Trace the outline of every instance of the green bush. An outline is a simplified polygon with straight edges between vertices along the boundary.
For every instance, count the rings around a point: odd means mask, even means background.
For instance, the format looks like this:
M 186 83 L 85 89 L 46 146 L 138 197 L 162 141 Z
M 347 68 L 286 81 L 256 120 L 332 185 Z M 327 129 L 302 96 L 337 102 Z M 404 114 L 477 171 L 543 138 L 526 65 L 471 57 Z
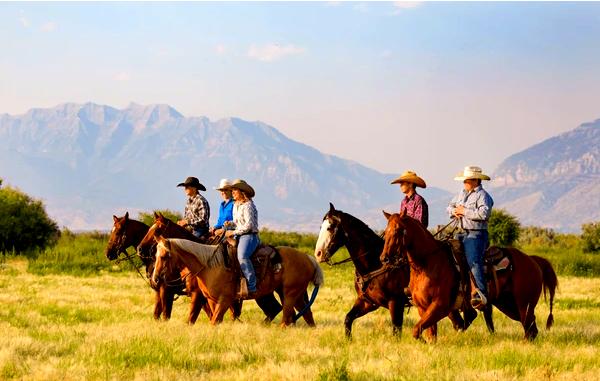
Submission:
M 546 246 L 550 246 L 555 245 L 558 241 L 561 235 L 556 233 L 553 229 L 548 228 L 544 228 L 533 226 L 528 226 L 520 229 L 520 233 L 517 242 L 518 246 L 527 245 Z
M 138 220 L 144 223 L 149 226 L 153 226 L 155 218 L 154 217 L 154 213 L 160 213 L 165 217 L 175 222 L 179 221 L 183 218 L 181 213 L 167 209 L 162 210 L 156 210 L 152 212 L 140 212 L 138 216 Z
M 519 237 L 520 229 L 520 223 L 516 217 L 501 209 L 493 209 L 489 220 L 488 227 L 490 242 L 491 245 L 500 246 L 511 246 L 516 242 Z
M 299 249 L 304 249 L 303 251 L 312 253 L 316 245 L 317 235 L 307 233 L 285 232 L 279 232 L 266 229 L 260 230 L 260 238 L 261 242 L 274 246 L 287 246 Z
M 18 254 L 37 249 L 43 249 L 56 243 L 60 233 L 57 224 L 49 218 L 41 201 L 34 199 L 17 189 L 10 187 L 5 187 L 0 189 L 0 252 L 11 252 Z
M 582 224 L 582 233 L 581 237 L 583 242 L 583 252 L 600 252 L 600 222 Z

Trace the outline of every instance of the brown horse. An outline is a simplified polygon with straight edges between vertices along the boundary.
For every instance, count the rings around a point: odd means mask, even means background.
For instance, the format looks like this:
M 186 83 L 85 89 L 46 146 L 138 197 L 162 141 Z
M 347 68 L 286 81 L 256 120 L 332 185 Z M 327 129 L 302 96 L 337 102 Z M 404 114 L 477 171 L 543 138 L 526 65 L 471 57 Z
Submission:
M 199 239 L 186 229 L 178 225 L 160 214 L 155 213 L 155 221 L 152 227 L 150 227 L 147 233 L 138 246 L 138 255 L 145 256 L 152 256 L 152 261 L 154 266 L 155 259 L 152 255 L 156 245 L 158 236 L 166 238 L 181 238 L 203 244 L 203 240 Z M 272 293 L 256 299 L 256 302 L 266 315 L 265 322 L 269 323 L 280 313 L 283 308 Z M 238 320 L 241 314 L 242 306 L 242 301 L 236 299 L 231 306 L 232 319 Z M 204 310 L 211 318 L 212 312 L 209 306 L 204 304 Z M 203 294 L 195 294 L 196 298 L 201 298 L 205 301 Z M 186 279 L 195 279 L 195 277 L 187 277 Z
M 156 262 L 152 279 L 157 282 L 164 271 L 168 273 L 171 266 L 184 266 L 197 276 L 200 286 L 206 297 L 213 313 L 211 323 L 216 324 L 221 322 L 225 312 L 237 298 L 237 292 L 239 281 L 239 273 L 225 266 L 225 255 L 223 250 L 217 250 L 218 246 L 204 245 L 181 239 L 167 239 L 159 238 L 157 247 Z M 323 280 L 323 272 L 313 257 L 307 255 L 295 249 L 287 247 L 278 247 L 277 249 L 281 257 L 281 270 L 275 273 L 269 273 L 259 282 L 257 296 L 272 295 L 274 291 L 280 291 L 283 295 L 283 312 L 282 325 L 286 326 L 294 323 L 294 308 L 299 309 L 305 320 L 311 327 L 315 325 L 310 307 Z M 315 287 L 310 302 L 305 298 L 308 285 L 312 282 Z
M 206 299 L 201 295 L 196 295 L 199 289 L 195 280 L 191 279 L 184 284 L 181 280 L 181 273 L 175 273 L 170 276 L 168 281 L 150 286 L 156 291 L 154 314 L 154 318 L 158 320 L 162 316 L 164 320 L 169 320 L 171 316 L 173 302 L 175 295 L 185 295 L 190 292 L 193 296 L 187 323 L 194 324 L 198 316 L 200 309 L 206 304 Z M 128 257 L 127 248 L 133 246 L 135 249 L 142 241 L 149 229 L 147 225 L 139 221 L 129 218 L 129 213 L 127 213 L 122 217 L 113 216 L 114 223 L 106 250 L 106 257 L 110 260 L 116 260 L 121 253 Z M 140 258 L 145 266 L 147 276 L 149 279 L 153 271 L 154 263 L 154 257 L 150 255 L 144 256 L 140 254 Z
M 319 262 L 331 263 L 331 258 L 343 245 L 347 248 L 355 268 L 354 286 L 358 295 L 351 310 L 345 315 L 345 331 L 346 337 L 351 338 L 352 325 L 354 320 L 381 307 L 387 308 L 390 312 L 394 334 L 401 334 L 403 320 L 404 308 L 408 301 L 403 289 L 408 286 L 410 274 L 409 265 L 405 263 L 381 265 L 380 254 L 384 245 L 384 240 L 360 220 L 350 214 L 337 210 L 330 202 L 330 209 L 324 217 L 315 250 L 315 256 Z M 468 326 L 459 314 L 455 313 L 450 316 L 456 330 L 464 330 Z
M 460 276 L 454 267 L 449 246 L 435 239 L 418 221 L 406 216 L 405 213 L 391 215 L 384 212 L 388 222 L 385 234 L 385 243 L 382 256 L 389 258 L 394 255 L 407 256 L 411 267 L 410 286 L 414 303 L 417 307 L 421 318 L 413 330 L 413 337 L 420 338 L 423 330 L 428 329 L 431 337 L 435 339 L 437 335 L 437 322 L 449 314 L 455 306 L 468 304 L 469 294 L 460 302 L 459 292 Z M 550 290 L 550 312 L 547 322 L 547 330 L 552 325 L 553 319 L 552 310 L 554 295 L 557 285 L 556 275 L 550 263 L 538 257 L 533 258 L 514 248 L 503 249 L 511 258 L 512 270 L 499 274 L 499 292 L 496 298 L 490 297 L 489 302 L 512 319 L 521 322 L 525 332 L 525 339 L 533 340 L 538 333 L 534 312 L 543 288 Z

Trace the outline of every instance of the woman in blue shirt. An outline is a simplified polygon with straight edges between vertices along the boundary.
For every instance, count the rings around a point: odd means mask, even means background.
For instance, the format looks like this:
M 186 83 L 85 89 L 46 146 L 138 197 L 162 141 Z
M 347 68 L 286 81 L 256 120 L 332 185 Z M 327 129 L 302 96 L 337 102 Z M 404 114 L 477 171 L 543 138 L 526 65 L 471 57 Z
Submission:
M 230 186 L 231 186 L 231 182 L 227 179 L 222 179 L 220 182 L 218 187 L 214 189 L 220 192 L 220 194 L 223 199 L 220 205 L 219 211 L 219 215 L 217 223 L 209 229 L 211 234 L 221 234 L 221 229 L 223 229 L 226 222 L 233 221 L 233 209 L 234 203 Z

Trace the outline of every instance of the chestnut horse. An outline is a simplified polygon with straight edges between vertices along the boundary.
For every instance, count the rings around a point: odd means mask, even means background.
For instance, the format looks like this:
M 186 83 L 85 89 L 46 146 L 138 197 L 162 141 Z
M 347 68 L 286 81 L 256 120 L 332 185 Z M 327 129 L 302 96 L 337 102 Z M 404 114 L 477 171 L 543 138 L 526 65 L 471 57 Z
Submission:
M 420 318 L 413 330 L 413 337 L 420 338 L 423 330 L 428 329 L 434 340 L 437 335 L 437 322 L 447 315 L 454 308 L 457 301 L 460 277 L 453 264 L 449 245 L 436 240 L 428 230 L 416 220 L 409 217 L 404 213 L 391 215 L 384 212 L 388 222 L 385 232 L 385 241 L 382 257 L 398 256 L 406 255 L 411 267 L 410 286 L 412 293 L 413 303 L 417 306 Z M 558 283 L 555 272 L 549 262 L 539 257 L 531 257 L 514 248 L 501 249 L 509 255 L 513 269 L 499 274 L 499 293 L 497 298 L 490 297 L 489 302 L 512 319 L 522 323 L 526 339 L 533 340 L 538 334 L 534 312 L 543 288 L 550 290 L 550 312 L 545 328 L 550 329 L 553 322 L 552 308 L 555 291 Z M 465 295 L 462 304 L 469 304 L 469 295 Z
M 147 225 L 139 221 L 129 218 L 129 213 L 127 213 L 122 217 L 113 216 L 114 223 L 106 250 L 106 257 L 110 260 L 116 260 L 121 253 L 128 257 L 127 248 L 132 247 L 137 248 L 150 228 Z M 169 281 L 150 286 L 156 291 L 154 317 L 157 321 L 162 316 L 164 320 L 169 320 L 171 316 L 173 302 L 175 295 L 185 295 L 187 291 L 193 294 L 198 291 L 198 287 L 194 280 L 190 280 L 185 284 L 180 280 L 181 276 L 178 272 L 171 275 Z M 192 301 L 188 318 L 188 323 L 194 324 L 198 316 L 200 309 L 206 304 L 206 300 L 201 294 L 200 297 L 196 296 Z M 144 256 L 141 255 L 140 258 L 145 266 L 148 280 L 152 273 L 154 265 L 154 257 L 150 255 Z
M 224 313 L 236 299 L 239 282 L 239 273 L 233 271 L 225 266 L 225 257 L 227 250 L 218 250 L 218 245 L 204 245 L 181 239 L 169 239 L 159 238 L 157 247 L 156 262 L 152 279 L 156 283 L 165 271 L 167 274 L 172 266 L 185 266 L 198 278 L 199 284 L 207 299 L 213 313 L 211 323 L 216 324 L 222 321 Z M 278 247 L 282 267 L 279 272 L 269 274 L 259 282 L 257 296 L 272 295 L 274 291 L 279 290 L 283 295 L 283 311 L 282 326 L 287 326 L 294 323 L 294 307 L 300 310 L 305 320 L 311 326 L 315 325 L 310 307 L 316 296 L 319 287 L 323 282 L 323 272 L 314 258 L 290 247 Z M 309 283 L 313 283 L 315 287 L 310 302 L 305 297 Z
M 381 265 L 380 254 L 384 245 L 384 240 L 360 220 L 350 214 L 337 210 L 330 202 L 330 209 L 324 217 L 315 250 L 315 256 L 319 262 L 331 263 L 331 258 L 343 245 L 347 248 L 355 268 L 355 277 L 354 286 L 358 295 L 351 310 L 346 315 L 344 324 L 346 337 L 351 338 L 353 321 L 381 307 L 387 308 L 390 312 L 394 334 L 401 334 L 403 320 L 404 308 L 408 301 L 403 289 L 408 286 L 410 274 L 408 264 L 404 263 L 397 265 Z M 460 314 L 456 313 L 450 317 L 456 330 L 467 328 Z
M 160 214 L 155 213 L 155 223 L 149 229 L 147 233 L 138 246 L 138 255 L 145 256 L 152 256 L 152 261 L 154 265 L 155 259 L 152 255 L 156 253 L 153 251 L 157 243 L 157 238 L 161 236 L 165 238 L 180 238 L 200 243 L 204 243 L 186 229 L 178 225 Z M 266 315 L 265 322 L 269 323 L 280 313 L 283 308 L 272 293 L 256 299 L 256 302 Z M 241 314 L 242 306 L 242 301 L 236 300 L 232 302 L 231 308 L 232 318 L 238 320 Z M 212 312 L 208 305 L 204 305 L 205 313 L 211 318 Z M 205 303 L 206 299 L 202 294 L 197 294 L 195 298 L 201 298 Z M 196 284 L 195 277 L 188 277 L 185 279 L 193 279 Z

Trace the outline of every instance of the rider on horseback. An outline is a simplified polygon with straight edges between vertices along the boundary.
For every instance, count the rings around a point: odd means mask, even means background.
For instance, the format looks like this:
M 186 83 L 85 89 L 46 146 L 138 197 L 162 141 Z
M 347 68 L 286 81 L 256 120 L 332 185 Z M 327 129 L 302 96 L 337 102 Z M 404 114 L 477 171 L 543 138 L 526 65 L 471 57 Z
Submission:
M 461 234 L 458 238 L 462 241 L 466 258 L 478 290 L 473 294 L 471 302 L 474 307 L 481 308 L 487 303 L 487 289 L 484 270 L 484 254 L 489 245 L 488 228 L 488 221 L 490 217 L 493 205 L 493 201 L 489 194 L 484 190 L 481 184 L 482 180 L 490 180 L 489 176 L 483 174 L 482 169 L 475 166 L 468 166 L 454 178 L 464 183 L 464 188 L 450 203 L 447 209 L 450 217 L 458 219 L 465 234 Z
M 428 212 L 428 206 L 424 198 L 416 192 L 416 187 L 426 188 L 426 182 L 413 171 L 406 171 L 399 177 L 391 182 L 391 184 L 400 184 L 400 189 L 405 195 L 401 203 L 400 212 L 405 210 L 408 216 L 419 221 L 427 228 L 429 219 Z
M 230 190 L 231 182 L 227 179 L 221 179 L 219 186 L 215 190 L 219 191 L 221 196 L 223 200 L 220 205 L 218 218 L 217 222 L 214 226 L 210 228 L 210 234 L 221 234 L 227 222 L 233 221 L 233 211 L 234 201 L 233 201 L 231 189 Z
M 177 185 L 178 187 L 183 186 L 188 199 L 186 205 L 183 219 L 177 222 L 178 225 L 189 228 L 194 235 L 199 238 L 203 237 L 208 233 L 210 210 L 208 202 L 198 191 L 206 191 L 206 188 L 199 181 L 196 177 L 188 177 L 184 182 Z
M 238 240 L 237 254 L 241 270 L 247 282 L 248 292 L 247 298 L 253 298 L 256 291 L 257 281 L 254 268 L 250 258 L 260 243 L 258 235 L 259 230 L 258 225 L 258 215 L 256 207 L 252 199 L 255 194 L 254 189 L 243 180 L 237 179 L 231 185 L 232 195 L 235 202 L 233 209 L 233 222 L 234 230 L 228 230 L 225 237 L 234 237 Z

